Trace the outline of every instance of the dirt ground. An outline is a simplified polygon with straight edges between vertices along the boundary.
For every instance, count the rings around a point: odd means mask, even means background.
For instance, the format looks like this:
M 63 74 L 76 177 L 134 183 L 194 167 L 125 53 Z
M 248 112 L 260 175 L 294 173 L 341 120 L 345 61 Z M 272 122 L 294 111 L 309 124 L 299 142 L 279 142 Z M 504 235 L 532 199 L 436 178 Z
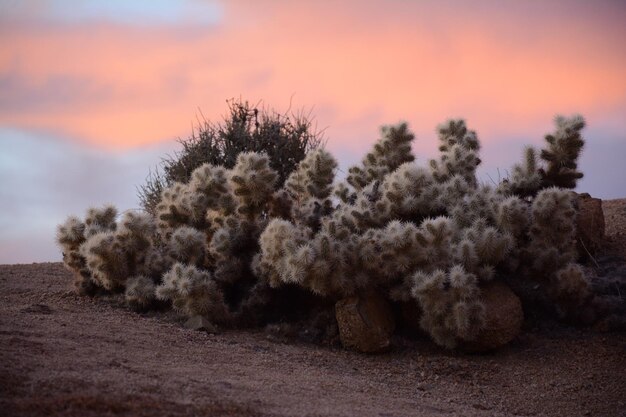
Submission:
M 209 416 L 531 416 L 626 416 L 626 333 L 604 333 L 552 325 L 541 328 L 528 328 L 510 345 L 492 354 L 474 355 L 444 351 L 427 340 L 395 339 L 393 352 L 370 357 L 338 348 L 280 341 L 261 331 L 229 331 L 218 335 L 184 329 L 173 313 L 140 314 L 127 310 L 117 298 L 92 299 L 75 295 L 71 288 L 71 275 L 58 263 L 0 266 L 0 415 L 13 416 Z M 626 199 L 604 202 L 607 231 L 613 248 L 626 248 Z

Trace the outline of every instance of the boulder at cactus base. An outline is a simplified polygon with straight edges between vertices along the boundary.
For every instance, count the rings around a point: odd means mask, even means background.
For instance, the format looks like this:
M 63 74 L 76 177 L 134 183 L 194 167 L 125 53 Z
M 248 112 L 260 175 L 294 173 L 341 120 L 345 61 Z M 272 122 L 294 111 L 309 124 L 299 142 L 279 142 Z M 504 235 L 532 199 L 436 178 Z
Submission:
M 374 353 L 386 351 L 390 348 L 391 343 L 390 339 L 395 327 L 395 323 L 391 309 L 386 300 L 380 295 L 373 293 L 369 293 L 365 295 L 348 297 L 337 302 L 335 308 L 341 343 L 346 348 L 366 353 Z
M 589 252 L 593 255 L 603 242 L 605 235 L 605 220 L 602 205 L 602 200 L 597 198 L 592 197 L 586 193 L 578 194 L 577 203 L 578 208 L 577 221 L 577 244 L 579 253 L 581 258 L 585 258 L 589 256 Z
M 475 339 L 471 341 L 462 341 L 461 346 L 466 350 L 472 352 L 482 352 L 496 349 L 505 345 L 514 339 L 519 333 L 524 319 L 522 307 L 520 299 L 515 295 L 507 285 L 501 282 L 495 281 L 489 283 L 481 289 L 481 299 L 485 307 L 485 326 L 479 333 Z

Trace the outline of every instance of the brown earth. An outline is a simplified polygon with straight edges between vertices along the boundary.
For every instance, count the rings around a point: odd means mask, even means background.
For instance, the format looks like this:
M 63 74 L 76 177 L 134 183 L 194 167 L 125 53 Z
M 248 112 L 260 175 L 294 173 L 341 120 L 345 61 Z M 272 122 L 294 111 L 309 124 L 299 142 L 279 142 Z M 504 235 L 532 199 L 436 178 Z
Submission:
M 490 355 L 473 355 L 443 351 L 427 340 L 395 339 L 392 352 L 372 357 L 332 347 L 323 347 L 294 342 L 284 343 L 260 331 L 231 331 L 215 335 L 183 329 L 180 318 L 171 313 L 137 314 L 124 308 L 118 297 L 93 299 L 76 295 L 70 290 L 71 276 L 59 263 L 0 266 L 0 416 L 143 416 L 156 415 L 179 416 L 217 415 L 232 416 L 583 416 L 626 416 L 626 333 L 602 333 L 559 326 L 526 329 L 512 344 Z M 626 200 L 604 201 L 609 249 L 626 255 Z

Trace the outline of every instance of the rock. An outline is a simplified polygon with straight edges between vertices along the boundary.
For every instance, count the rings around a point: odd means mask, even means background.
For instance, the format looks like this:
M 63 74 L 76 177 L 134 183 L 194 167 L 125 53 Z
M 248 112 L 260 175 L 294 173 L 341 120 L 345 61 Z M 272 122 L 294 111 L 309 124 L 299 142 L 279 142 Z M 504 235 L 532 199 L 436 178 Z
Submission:
M 395 327 L 393 314 L 388 303 L 381 295 L 374 293 L 369 293 L 365 295 L 348 297 L 337 302 L 335 306 L 335 310 L 341 343 L 346 348 L 366 353 L 374 353 L 386 351 L 390 348 L 391 343 L 390 339 Z
M 524 318 L 521 301 L 511 290 L 506 284 L 498 281 L 494 281 L 487 284 L 482 290 L 481 299 L 485 307 L 485 326 L 479 333 L 475 339 L 471 341 L 464 341 L 460 344 L 464 349 L 474 352 L 482 352 L 496 349 L 507 344 L 515 338 L 520 332 Z
M 217 327 L 204 317 L 199 315 L 190 318 L 185 322 L 184 327 L 188 329 L 200 331 L 205 331 L 209 333 L 217 333 L 218 331 Z
M 591 254 L 593 255 L 599 248 L 604 240 L 605 234 L 605 222 L 601 199 L 593 198 L 587 193 L 578 194 L 577 201 L 578 212 L 577 217 L 577 245 L 580 258 L 586 258 Z

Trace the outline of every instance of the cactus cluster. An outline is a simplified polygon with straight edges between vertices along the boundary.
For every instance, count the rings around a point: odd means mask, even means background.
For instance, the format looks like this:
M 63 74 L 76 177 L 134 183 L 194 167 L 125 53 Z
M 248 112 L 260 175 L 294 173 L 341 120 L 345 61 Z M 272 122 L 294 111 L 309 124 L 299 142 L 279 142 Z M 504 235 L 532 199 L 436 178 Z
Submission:
M 151 214 L 155 214 L 157 205 L 161 202 L 163 190 L 176 182 L 187 183 L 196 169 L 206 163 L 230 169 L 236 164 L 239 154 L 245 152 L 265 152 L 269 158 L 271 166 L 278 176 L 278 183 L 282 185 L 287 177 L 305 156 L 307 152 L 320 146 L 323 140 L 322 132 L 317 132 L 312 119 L 306 113 L 280 113 L 264 107 L 259 103 L 253 105 L 245 100 L 228 100 L 228 112 L 223 116 L 223 121 L 215 123 L 207 120 L 198 120 L 198 125 L 194 127 L 191 137 L 179 141 L 183 149 L 172 156 L 165 156 L 155 170 L 151 171 L 144 185 L 139 186 L 138 195 L 142 207 Z
M 587 300 L 589 287 L 576 261 L 574 248 L 575 214 L 570 191 L 553 187 L 546 173 L 551 171 L 549 158 L 547 167 L 540 167 L 534 160 L 511 181 L 496 187 L 479 184 L 476 177 L 479 145 L 476 133 L 468 129 L 463 120 L 451 120 L 438 127 L 441 155 L 426 167 L 416 165 L 408 145 L 413 138 L 404 124 L 383 129 L 383 136 L 359 166 L 350 168 L 346 180 L 335 185 L 335 193 L 340 201 L 314 228 L 299 217 L 273 219 L 260 236 L 260 253 L 256 260 L 256 275 L 275 286 L 297 284 L 323 296 L 338 299 L 373 290 L 385 294 L 392 301 L 416 301 L 422 312 L 419 325 L 439 344 L 453 348 L 459 341 L 473 339 L 481 328 L 484 318 L 479 288 L 491 280 L 513 276 L 522 279 L 543 278 L 546 291 L 560 311 L 566 311 L 562 306 L 579 306 Z M 580 117 L 569 119 L 557 118 L 557 133 L 547 136 L 548 151 L 574 162 L 578 154 L 569 148 L 579 148 Z M 533 192 L 516 194 L 512 190 L 521 187 L 520 183 Z
M 162 284 L 156 287 L 156 298 L 164 300 L 170 300 L 174 308 L 189 316 L 201 315 L 210 317 L 214 321 L 221 324 L 229 320 L 229 310 L 225 303 L 223 293 L 209 272 L 201 270 L 194 266 L 177 263 L 164 275 Z
M 572 189 L 576 187 L 576 181 L 583 177 L 582 173 L 577 170 L 577 160 L 584 145 L 584 141 L 580 132 L 585 126 L 585 121 L 581 116 L 577 115 L 568 118 L 560 116 L 555 117 L 556 131 L 545 136 L 546 147 L 540 151 L 540 158 L 543 162 L 543 166 L 537 161 L 537 150 L 532 147 L 526 147 L 524 163 L 515 165 L 510 178 L 503 181 L 498 188 L 505 193 L 519 195 L 523 197 L 534 196 L 543 189 L 551 187 L 557 187 L 565 189 Z
M 185 316 L 202 315 L 222 326 L 267 322 L 268 317 L 285 321 L 297 308 L 320 312 L 320 300 L 335 300 L 366 293 L 380 293 L 391 302 L 414 302 L 420 309 L 419 325 L 440 345 L 452 348 L 464 340 L 473 340 L 484 325 L 485 310 L 481 300 L 481 287 L 493 280 L 538 280 L 560 314 L 566 315 L 590 300 L 589 284 L 575 258 L 575 211 L 570 190 L 582 175 L 576 169 L 576 161 L 583 144 L 579 131 L 585 126 L 581 117 L 556 118 L 557 130 L 546 138 L 547 147 L 539 153 L 543 163 L 538 163 L 536 149 L 527 148 L 524 164 L 514 166 L 511 177 L 494 187 L 478 183 L 476 175 L 480 145 L 476 132 L 469 130 L 463 120 L 451 120 L 439 126 L 440 156 L 424 167 L 417 164 L 410 148 L 414 137 L 405 124 L 382 128 L 382 136 L 358 166 L 351 167 L 345 180 L 335 182 L 337 162 L 324 148 L 312 149 L 282 183 L 265 153 L 241 152 L 232 168 L 204 163 L 193 171 L 188 182 L 175 182 L 163 189 L 153 214 L 125 213 L 118 221 L 115 208 L 91 209 L 84 220 L 72 216 L 57 230 L 65 264 L 76 273 L 78 286 L 84 293 L 125 291 L 127 302 L 135 308 L 149 308 L 156 303 L 167 303 Z M 286 298 L 294 296 L 315 301 L 294 303 Z M 289 304 L 282 317 L 274 313 Z

